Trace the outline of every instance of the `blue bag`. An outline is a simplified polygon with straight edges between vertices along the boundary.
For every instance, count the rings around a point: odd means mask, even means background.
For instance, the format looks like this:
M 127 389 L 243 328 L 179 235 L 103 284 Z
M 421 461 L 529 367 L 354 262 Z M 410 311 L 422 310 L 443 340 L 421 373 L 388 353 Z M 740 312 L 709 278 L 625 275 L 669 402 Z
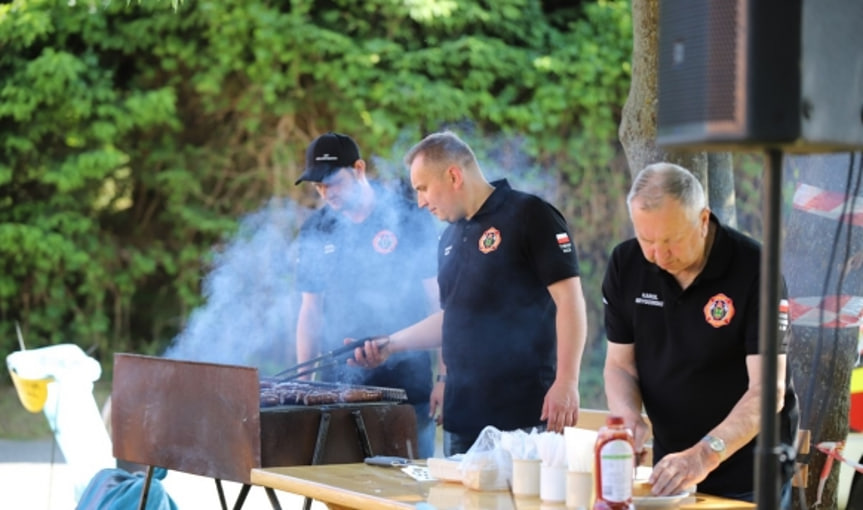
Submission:
M 116 468 L 108 468 L 98 471 L 88 484 L 77 505 L 75 510 L 135 510 L 139 508 L 142 490 L 146 482 L 146 473 L 142 472 L 130 473 L 124 469 Z M 177 510 L 177 506 L 167 493 L 161 483 L 168 471 L 163 468 L 155 468 L 149 488 L 147 501 L 145 510 Z

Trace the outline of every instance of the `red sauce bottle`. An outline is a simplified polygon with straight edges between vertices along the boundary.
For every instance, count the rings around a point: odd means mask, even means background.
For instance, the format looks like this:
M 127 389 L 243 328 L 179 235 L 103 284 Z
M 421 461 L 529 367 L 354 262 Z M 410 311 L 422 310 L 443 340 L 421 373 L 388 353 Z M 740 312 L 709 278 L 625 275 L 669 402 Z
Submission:
M 633 510 L 632 497 L 635 464 L 634 445 L 634 438 L 631 430 L 625 427 L 623 418 L 618 416 L 609 416 L 606 420 L 606 425 L 599 430 L 595 447 L 595 464 L 596 498 L 593 510 Z

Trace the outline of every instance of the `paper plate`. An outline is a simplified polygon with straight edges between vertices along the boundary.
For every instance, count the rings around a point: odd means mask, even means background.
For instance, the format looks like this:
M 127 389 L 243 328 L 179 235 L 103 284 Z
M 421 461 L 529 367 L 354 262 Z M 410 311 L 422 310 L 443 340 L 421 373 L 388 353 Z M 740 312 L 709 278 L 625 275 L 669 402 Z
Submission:
M 671 508 L 677 506 L 685 498 L 689 496 L 689 492 L 682 492 L 674 495 L 664 496 L 651 496 L 633 497 L 632 501 L 636 509 L 649 508 Z

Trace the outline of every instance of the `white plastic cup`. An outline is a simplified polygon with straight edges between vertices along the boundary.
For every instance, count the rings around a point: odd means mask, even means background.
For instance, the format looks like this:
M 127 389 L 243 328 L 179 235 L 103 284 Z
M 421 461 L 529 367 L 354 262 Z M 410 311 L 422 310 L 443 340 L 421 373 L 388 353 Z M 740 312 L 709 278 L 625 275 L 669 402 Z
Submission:
M 566 506 L 568 510 L 590 510 L 593 498 L 593 472 L 568 471 L 566 477 Z
M 535 497 L 539 495 L 540 489 L 540 465 L 541 461 L 538 459 L 513 459 L 512 474 L 512 489 L 513 495 L 521 497 Z
M 551 466 L 541 465 L 540 472 L 540 499 L 545 502 L 565 502 L 566 498 L 566 468 L 562 466 Z

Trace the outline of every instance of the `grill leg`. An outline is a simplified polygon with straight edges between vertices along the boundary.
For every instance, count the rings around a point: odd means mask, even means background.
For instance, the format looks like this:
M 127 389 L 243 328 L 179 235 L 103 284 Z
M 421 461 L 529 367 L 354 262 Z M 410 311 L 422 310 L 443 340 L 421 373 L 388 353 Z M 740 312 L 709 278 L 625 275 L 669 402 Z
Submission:
M 311 465 L 316 465 L 320 463 L 324 450 L 331 418 L 331 413 L 322 410 L 316 442 Z
M 251 485 L 247 484 L 243 484 L 234 506 L 234 510 L 240 510 L 244 503 L 250 489 Z
M 359 410 L 354 410 L 352 412 L 359 438 L 359 441 L 364 453 L 365 457 L 372 457 L 373 455 L 372 449 L 370 441 L 361 411 Z
M 227 505 L 222 484 L 220 479 L 214 479 L 217 489 L 217 491 L 222 510 L 227 510 Z
M 265 490 L 269 500 L 273 509 L 274 510 L 282 510 L 279 502 L 274 490 L 270 487 L 266 487 Z
M 330 412 L 322 411 L 312 460 L 310 465 L 315 465 L 319 464 L 323 456 L 331 418 Z M 311 507 L 312 499 L 307 496 L 304 500 L 303 510 L 310 510 Z

